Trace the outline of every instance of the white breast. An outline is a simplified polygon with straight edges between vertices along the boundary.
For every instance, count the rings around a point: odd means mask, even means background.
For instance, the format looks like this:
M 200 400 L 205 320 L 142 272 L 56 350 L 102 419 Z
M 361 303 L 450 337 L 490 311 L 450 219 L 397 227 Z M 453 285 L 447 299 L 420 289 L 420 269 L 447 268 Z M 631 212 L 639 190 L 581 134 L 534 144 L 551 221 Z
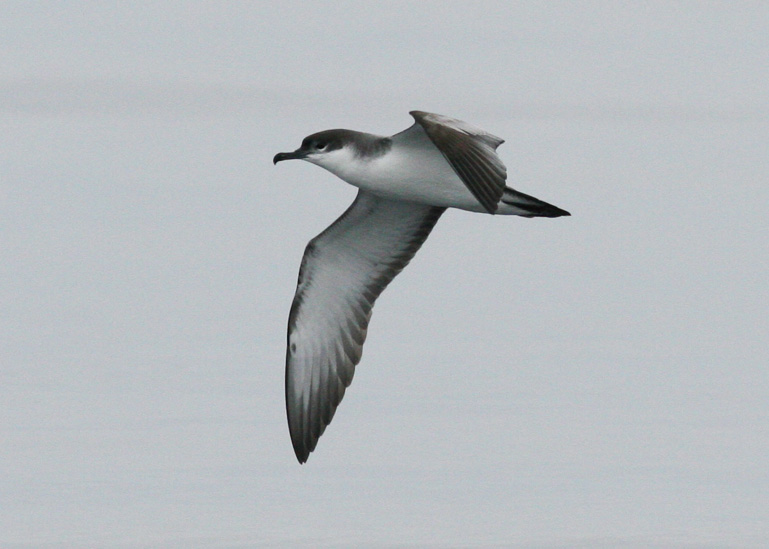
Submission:
M 371 159 L 357 157 L 351 149 L 346 148 L 329 153 L 316 163 L 352 185 L 390 199 L 403 200 L 437 206 L 451 207 L 473 211 L 485 211 L 440 152 L 433 144 L 420 125 L 415 124 L 408 129 L 392 137 L 392 146 L 384 155 Z

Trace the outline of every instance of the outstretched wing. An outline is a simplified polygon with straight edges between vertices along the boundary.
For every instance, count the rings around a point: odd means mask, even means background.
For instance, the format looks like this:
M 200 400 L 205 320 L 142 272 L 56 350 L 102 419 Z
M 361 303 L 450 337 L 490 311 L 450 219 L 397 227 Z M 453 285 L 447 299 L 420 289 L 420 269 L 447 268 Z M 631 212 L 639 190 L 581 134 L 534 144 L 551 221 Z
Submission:
M 360 360 L 372 308 L 376 299 L 394 277 L 406 266 L 425 240 L 445 208 L 386 199 L 360 190 L 355 200 L 340 218 L 308 244 L 301 264 L 297 289 L 289 316 L 286 370 L 286 404 L 290 434 L 296 455 L 300 463 L 305 462 L 333 415 L 353 377 L 355 367 Z
M 461 121 L 440 115 L 419 111 L 411 111 L 410 113 L 425 132 L 432 142 L 443 155 L 470 191 L 489 213 L 495 212 L 505 189 L 506 169 L 495 150 L 504 140 Z

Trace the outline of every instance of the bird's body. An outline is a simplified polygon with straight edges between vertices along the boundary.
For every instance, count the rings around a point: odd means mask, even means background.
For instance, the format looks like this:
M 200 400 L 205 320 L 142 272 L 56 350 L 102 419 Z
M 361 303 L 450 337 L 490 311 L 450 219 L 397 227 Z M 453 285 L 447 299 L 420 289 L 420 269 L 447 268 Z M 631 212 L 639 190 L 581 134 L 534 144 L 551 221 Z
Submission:
M 329 130 L 308 136 L 294 153 L 279 153 L 273 160 L 303 159 L 320 166 L 360 189 L 356 200 L 340 218 L 308 244 L 301 264 L 297 289 L 290 313 L 286 373 L 286 401 L 290 432 L 297 458 L 304 463 L 331 419 L 359 362 L 374 301 L 398 272 L 410 261 L 446 208 L 529 217 L 556 217 L 569 214 L 563 210 L 505 186 L 506 168 L 495 152 L 503 140 L 458 120 L 413 110 L 416 123 L 403 132 L 387 137 L 348 130 Z
M 372 155 L 364 162 L 359 161 L 354 149 L 348 148 L 330 153 L 328 159 L 324 159 L 324 167 L 351 185 L 384 197 L 436 206 L 451 207 L 473 211 L 485 211 L 421 128 L 417 125 L 390 138 L 358 133 L 356 137 L 378 140 L 383 154 Z

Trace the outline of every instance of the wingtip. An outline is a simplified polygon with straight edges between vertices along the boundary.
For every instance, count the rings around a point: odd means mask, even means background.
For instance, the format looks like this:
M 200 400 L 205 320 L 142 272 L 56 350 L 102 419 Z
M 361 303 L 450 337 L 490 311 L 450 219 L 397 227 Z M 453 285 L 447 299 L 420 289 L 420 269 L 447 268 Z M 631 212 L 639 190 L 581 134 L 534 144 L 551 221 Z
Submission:
M 295 447 L 294 448 L 295 455 L 299 464 L 302 465 L 306 463 L 308 459 L 310 453 L 311 452 L 303 448 L 299 448 Z
M 315 448 L 315 444 L 312 444 L 311 441 L 306 441 L 300 436 L 296 436 L 292 431 L 291 436 L 292 445 L 296 458 L 300 465 L 306 463 L 311 453 Z M 314 440 L 317 444 L 317 439 Z

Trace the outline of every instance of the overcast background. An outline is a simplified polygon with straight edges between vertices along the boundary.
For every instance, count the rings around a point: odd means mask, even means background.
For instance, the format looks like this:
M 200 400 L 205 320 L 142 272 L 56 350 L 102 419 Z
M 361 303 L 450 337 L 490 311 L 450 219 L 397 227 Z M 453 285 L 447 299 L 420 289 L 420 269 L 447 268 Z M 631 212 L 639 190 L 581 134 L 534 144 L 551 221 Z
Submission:
M 769 6 L 763 2 L 484 2 L 56 3 L 4 1 L 0 8 L 0 547 L 392 547 L 765 547 L 769 545 L 769 283 Z M 390 285 L 375 309 L 362 363 L 339 411 L 306 466 L 297 465 L 288 437 L 283 400 L 285 327 L 304 245 L 350 205 L 356 190 L 306 162 L 271 165 L 274 153 L 295 149 L 305 135 L 337 126 L 390 135 L 410 125 L 412 108 L 467 120 L 507 140 L 500 148 L 512 186 L 571 211 L 571 218 L 529 220 L 448 211 L 411 265 Z

